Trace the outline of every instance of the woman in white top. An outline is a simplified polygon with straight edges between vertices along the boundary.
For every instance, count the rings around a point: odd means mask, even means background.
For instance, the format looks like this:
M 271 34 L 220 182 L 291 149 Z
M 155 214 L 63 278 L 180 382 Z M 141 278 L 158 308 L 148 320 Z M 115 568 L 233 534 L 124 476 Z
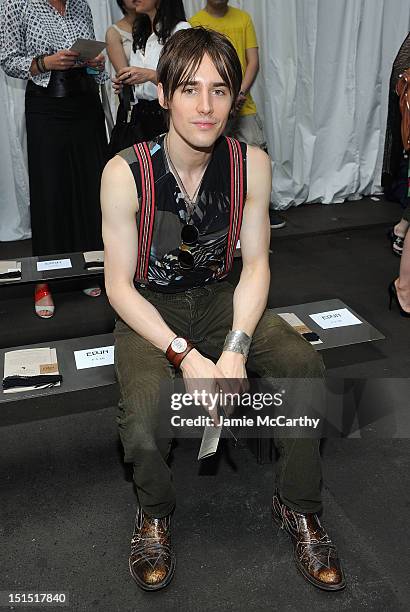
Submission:
M 123 13 L 124 17 L 108 28 L 106 33 L 107 53 L 116 75 L 120 69 L 129 65 L 133 39 L 132 34 L 133 27 L 136 16 L 136 12 L 135 7 L 139 0 L 117 0 L 117 4 Z
M 122 149 L 140 141 L 149 141 L 167 130 L 163 113 L 157 98 L 157 91 L 156 68 L 163 45 L 174 32 L 191 27 L 186 19 L 182 0 L 136 0 L 135 5 L 136 17 L 133 28 L 133 45 L 129 63 L 129 67 L 120 68 L 113 82 L 115 90 L 120 93 L 124 85 L 133 85 L 134 101 L 130 122 L 133 130 L 128 130 L 129 142 L 122 141 Z M 116 152 L 111 149 L 112 154 Z

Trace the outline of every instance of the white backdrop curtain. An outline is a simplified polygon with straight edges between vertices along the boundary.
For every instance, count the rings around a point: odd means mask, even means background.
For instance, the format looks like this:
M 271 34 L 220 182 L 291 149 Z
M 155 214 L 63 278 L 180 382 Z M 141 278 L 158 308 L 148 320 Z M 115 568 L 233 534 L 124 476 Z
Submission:
M 232 0 L 231 4 L 252 14 L 259 40 L 261 70 L 252 92 L 264 123 L 269 149 L 273 162 L 272 198 L 278 208 L 316 201 L 327 203 L 359 198 L 379 191 L 387 110 L 388 84 L 392 62 L 410 27 L 410 0 Z M 4 110 L 0 119 L 0 140 L 2 160 L 0 171 L 0 240 L 13 240 L 29 237 L 28 206 L 28 185 L 25 156 L 23 109 L 24 101 L 22 84 L 0 74 L 0 101 Z M 121 16 L 115 0 L 88 0 L 94 15 L 96 38 L 103 39 L 107 26 Z M 187 17 L 202 8 L 206 1 L 184 0 Z

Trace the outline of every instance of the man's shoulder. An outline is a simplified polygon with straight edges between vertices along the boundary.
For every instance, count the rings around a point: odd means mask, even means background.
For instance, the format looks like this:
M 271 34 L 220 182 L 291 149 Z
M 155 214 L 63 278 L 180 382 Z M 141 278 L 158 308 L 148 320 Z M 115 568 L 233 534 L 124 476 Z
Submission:
M 271 160 L 268 154 L 258 147 L 248 145 L 247 150 L 247 165 L 248 187 L 248 194 L 251 198 L 261 190 L 265 184 L 271 184 Z
M 229 136 L 222 135 L 216 142 L 214 148 L 214 155 L 217 155 L 218 157 L 225 158 L 225 156 L 229 156 L 232 149 L 229 145 L 227 141 L 234 141 L 238 143 L 242 151 L 242 157 L 246 160 L 249 146 L 243 141 L 241 141 L 236 138 Z
M 149 153 L 150 157 L 154 158 L 161 150 L 163 140 L 162 135 L 156 139 L 152 141 L 143 142 L 137 143 L 118 152 L 117 155 L 123 159 L 130 165 L 139 161 L 140 157 L 139 153 L 144 153 L 145 152 Z
M 130 165 L 138 160 L 137 159 L 136 153 L 133 145 L 122 150 L 117 153 L 117 156 L 121 158 L 127 163 Z
M 247 145 L 247 152 L 248 164 L 249 164 L 256 169 L 259 166 L 264 167 L 271 162 L 269 155 L 259 147 L 251 145 Z

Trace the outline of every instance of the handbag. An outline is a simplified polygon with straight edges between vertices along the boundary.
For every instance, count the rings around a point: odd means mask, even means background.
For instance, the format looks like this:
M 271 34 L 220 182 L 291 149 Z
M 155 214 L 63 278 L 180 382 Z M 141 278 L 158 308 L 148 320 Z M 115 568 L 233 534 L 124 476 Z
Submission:
M 400 75 L 396 87 L 396 92 L 399 97 L 399 102 L 402 119 L 401 120 L 401 133 L 404 150 L 409 152 L 410 148 L 410 67 Z
M 109 148 L 109 154 L 111 158 L 120 151 L 129 147 L 135 143 L 143 140 L 143 135 L 139 123 L 134 120 L 135 114 L 133 114 L 131 104 L 134 100 L 132 86 L 128 85 L 124 85 L 119 95 L 120 103 L 118 108 L 116 122 L 111 133 Z

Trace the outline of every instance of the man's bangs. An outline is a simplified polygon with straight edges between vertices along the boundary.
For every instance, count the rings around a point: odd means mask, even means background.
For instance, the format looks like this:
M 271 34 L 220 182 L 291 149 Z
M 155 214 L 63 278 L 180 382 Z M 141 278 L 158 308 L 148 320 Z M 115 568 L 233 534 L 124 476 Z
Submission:
M 195 81 L 195 75 L 204 56 L 208 55 L 211 61 L 214 65 L 222 81 L 229 90 L 231 94 L 233 94 L 234 88 L 232 83 L 225 63 L 220 56 L 206 50 L 202 50 L 192 60 L 188 66 L 186 66 L 177 82 L 171 88 L 172 91 L 176 91 L 176 89 L 181 88 L 183 89 L 188 83 Z
M 186 84 L 193 81 L 196 73 L 200 64 L 205 53 L 201 51 L 201 53 L 192 58 L 191 62 L 187 65 L 183 69 L 179 77 L 176 78 L 176 82 L 172 84 L 172 92 L 181 87 L 183 89 Z

